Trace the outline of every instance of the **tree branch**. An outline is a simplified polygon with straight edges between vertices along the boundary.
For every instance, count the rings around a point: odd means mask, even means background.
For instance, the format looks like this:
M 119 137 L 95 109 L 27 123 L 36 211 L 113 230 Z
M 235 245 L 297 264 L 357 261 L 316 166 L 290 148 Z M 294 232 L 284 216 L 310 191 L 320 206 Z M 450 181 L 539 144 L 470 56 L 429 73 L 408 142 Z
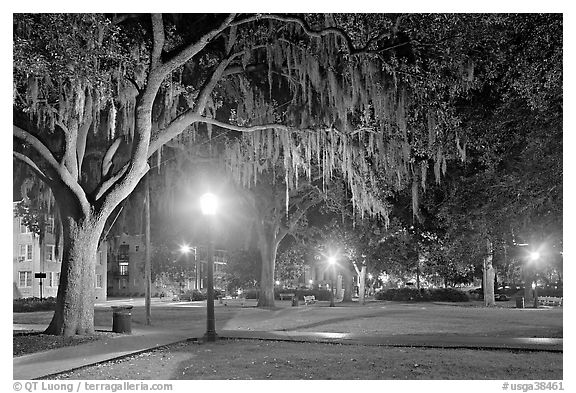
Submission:
M 101 174 L 103 178 L 108 175 L 108 173 L 112 165 L 112 160 L 118 149 L 122 140 L 122 137 L 117 137 L 108 149 L 102 161 L 102 170 Z
M 199 94 L 198 99 L 195 110 L 198 115 L 203 113 L 208 99 L 220 79 L 228 66 L 233 59 L 241 54 L 241 52 L 230 55 L 230 56 L 221 61 L 212 74 L 209 79 L 201 90 Z
M 164 26 L 162 16 L 162 14 L 152 14 L 151 16 L 153 35 L 153 46 L 151 56 L 151 62 L 150 66 L 151 70 L 158 68 L 161 64 L 161 56 L 164 45 L 165 39 Z
M 16 125 L 13 125 L 13 136 L 24 141 L 31 145 L 38 154 L 48 163 L 49 167 L 55 171 L 62 181 L 76 196 L 83 212 L 87 217 L 90 213 L 90 207 L 84 191 L 75 178 L 71 174 L 66 166 L 57 162 L 52 153 L 39 139 Z
M 43 142 L 33 135 L 19 127 L 13 124 L 13 133 L 14 137 L 20 139 L 31 146 L 48 164 L 52 168 L 57 171 L 59 170 L 60 166 L 50 150 L 45 146 Z
M 26 164 L 30 167 L 43 182 L 48 183 L 49 183 L 50 179 L 30 158 L 23 154 L 18 152 L 13 151 L 13 156 L 17 159 Z
M 85 109 L 84 120 L 82 124 L 79 128 L 76 148 L 77 162 L 79 172 L 81 173 L 83 160 L 85 155 L 87 136 L 88 132 L 93 120 L 92 113 L 92 96 L 89 92 L 86 102 Z
M 236 16 L 236 14 L 230 14 L 221 24 L 221 25 L 205 34 L 198 40 L 182 50 L 163 65 L 164 71 L 167 74 L 184 64 L 198 53 L 213 39 L 232 24 L 231 23 Z
M 129 166 L 128 164 L 125 164 L 117 173 L 102 182 L 95 191 L 94 200 L 98 200 L 117 182 L 122 178 L 127 171 Z

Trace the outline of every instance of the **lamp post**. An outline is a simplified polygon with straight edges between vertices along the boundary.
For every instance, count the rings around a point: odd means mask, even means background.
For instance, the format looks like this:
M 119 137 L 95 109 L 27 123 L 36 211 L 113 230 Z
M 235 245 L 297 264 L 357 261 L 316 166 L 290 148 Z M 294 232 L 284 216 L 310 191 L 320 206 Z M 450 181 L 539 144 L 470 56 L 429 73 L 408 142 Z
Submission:
M 218 204 L 217 197 L 213 194 L 207 193 L 201 196 L 200 202 L 203 215 L 208 219 L 208 238 L 207 273 L 207 329 L 204 337 L 206 341 L 212 342 L 216 340 L 214 306 L 213 268 L 214 264 L 213 226 L 213 218 L 216 213 Z
M 536 282 L 532 280 L 532 284 L 531 284 L 533 292 L 534 299 L 533 302 L 533 306 L 534 308 L 538 308 L 538 303 L 537 286 Z M 530 253 L 530 260 L 535 264 L 540 257 L 540 256 L 539 252 L 535 251 Z M 535 274 L 534 275 L 534 280 L 536 279 Z M 533 270 L 534 270 L 535 273 L 535 267 Z
M 334 301 L 334 283 L 335 267 L 336 259 L 333 257 L 329 257 L 328 259 L 328 263 L 330 264 L 332 268 L 331 281 L 331 290 L 330 307 L 334 307 L 335 306 Z

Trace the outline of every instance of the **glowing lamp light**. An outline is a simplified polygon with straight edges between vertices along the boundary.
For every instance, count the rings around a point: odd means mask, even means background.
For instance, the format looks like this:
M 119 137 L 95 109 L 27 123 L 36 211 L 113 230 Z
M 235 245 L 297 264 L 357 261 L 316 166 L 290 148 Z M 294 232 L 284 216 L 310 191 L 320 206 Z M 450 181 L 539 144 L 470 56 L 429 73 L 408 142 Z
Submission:
M 180 247 L 180 251 L 185 254 L 189 253 L 191 251 L 191 247 L 187 245 L 181 245 Z
M 278 285 L 280 284 L 280 281 L 276 280 L 278 281 L 275 281 L 275 284 Z
M 204 193 L 200 199 L 200 203 L 202 212 L 205 215 L 215 215 L 218 207 L 218 199 L 215 194 L 209 193 Z
M 530 259 L 533 261 L 535 261 L 539 259 L 540 257 L 540 253 L 538 252 L 531 252 L 530 255 Z
M 336 258 L 334 257 L 330 257 L 328 258 L 328 262 L 330 265 L 334 265 L 336 262 Z
M 309 284 L 313 284 L 313 280 L 309 280 Z
M 536 283 L 534 282 L 533 281 L 531 285 L 533 290 L 536 288 Z

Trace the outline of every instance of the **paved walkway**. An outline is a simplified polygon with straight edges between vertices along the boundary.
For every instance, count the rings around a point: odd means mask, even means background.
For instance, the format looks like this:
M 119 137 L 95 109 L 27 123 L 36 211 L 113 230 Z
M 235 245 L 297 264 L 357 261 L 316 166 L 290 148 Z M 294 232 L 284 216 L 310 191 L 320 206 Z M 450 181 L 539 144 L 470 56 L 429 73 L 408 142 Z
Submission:
M 131 334 L 119 335 L 76 346 L 66 347 L 17 357 L 13 359 L 13 379 L 18 380 L 40 379 L 51 375 L 149 350 L 158 347 L 190 339 L 201 339 L 203 332 L 198 329 L 148 329 L 133 329 Z M 356 334 L 292 331 L 221 330 L 216 332 L 221 339 L 251 339 L 278 340 L 298 342 L 318 342 L 367 345 L 425 347 L 444 348 L 503 349 L 563 352 L 563 342 L 562 338 L 527 338 L 450 335 L 415 335 L 369 336 Z M 42 330 L 46 326 L 38 325 L 14 325 L 14 330 Z

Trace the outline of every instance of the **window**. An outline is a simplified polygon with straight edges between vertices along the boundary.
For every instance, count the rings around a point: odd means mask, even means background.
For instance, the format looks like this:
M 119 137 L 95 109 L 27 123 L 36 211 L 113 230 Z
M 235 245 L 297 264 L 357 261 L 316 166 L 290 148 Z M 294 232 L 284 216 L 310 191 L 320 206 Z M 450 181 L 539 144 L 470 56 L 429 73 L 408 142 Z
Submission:
M 26 234 L 31 232 L 28 226 L 24 224 L 23 220 L 21 219 L 19 219 L 20 227 L 20 233 Z
M 95 287 L 98 288 L 102 288 L 102 284 L 103 280 L 102 281 L 102 276 L 101 274 L 97 274 L 96 277 Z
M 58 272 L 50 272 L 49 275 L 49 286 L 52 287 L 57 287 L 59 284 L 60 277 L 60 273 Z
M 128 263 L 120 263 L 119 266 L 119 274 L 123 276 L 128 275 Z
M 135 251 L 138 252 L 139 250 L 139 245 L 135 245 Z
M 55 245 L 46 245 L 46 260 L 49 261 L 56 261 L 55 250 Z
M 52 217 L 48 217 L 46 221 L 45 228 L 47 233 L 54 233 L 54 218 Z
M 98 251 L 97 254 L 97 264 L 100 265 L 102 264 L 102 251 Z
M 19 287 L 31 287 L 32 285 L 32 272 L 30 271 L 20 271 L 19 273 L 18 271 L 19 279 Z
M 19 259 L 20 261 L 29 260 L 27 261 L 32 260 L 32 244 L 20 244 L 19 247 Z
M 126 289 L 128 285 L 128 282 L 126 278 L 123 278 L 119 280 L 119 288 L 122 289 Z

